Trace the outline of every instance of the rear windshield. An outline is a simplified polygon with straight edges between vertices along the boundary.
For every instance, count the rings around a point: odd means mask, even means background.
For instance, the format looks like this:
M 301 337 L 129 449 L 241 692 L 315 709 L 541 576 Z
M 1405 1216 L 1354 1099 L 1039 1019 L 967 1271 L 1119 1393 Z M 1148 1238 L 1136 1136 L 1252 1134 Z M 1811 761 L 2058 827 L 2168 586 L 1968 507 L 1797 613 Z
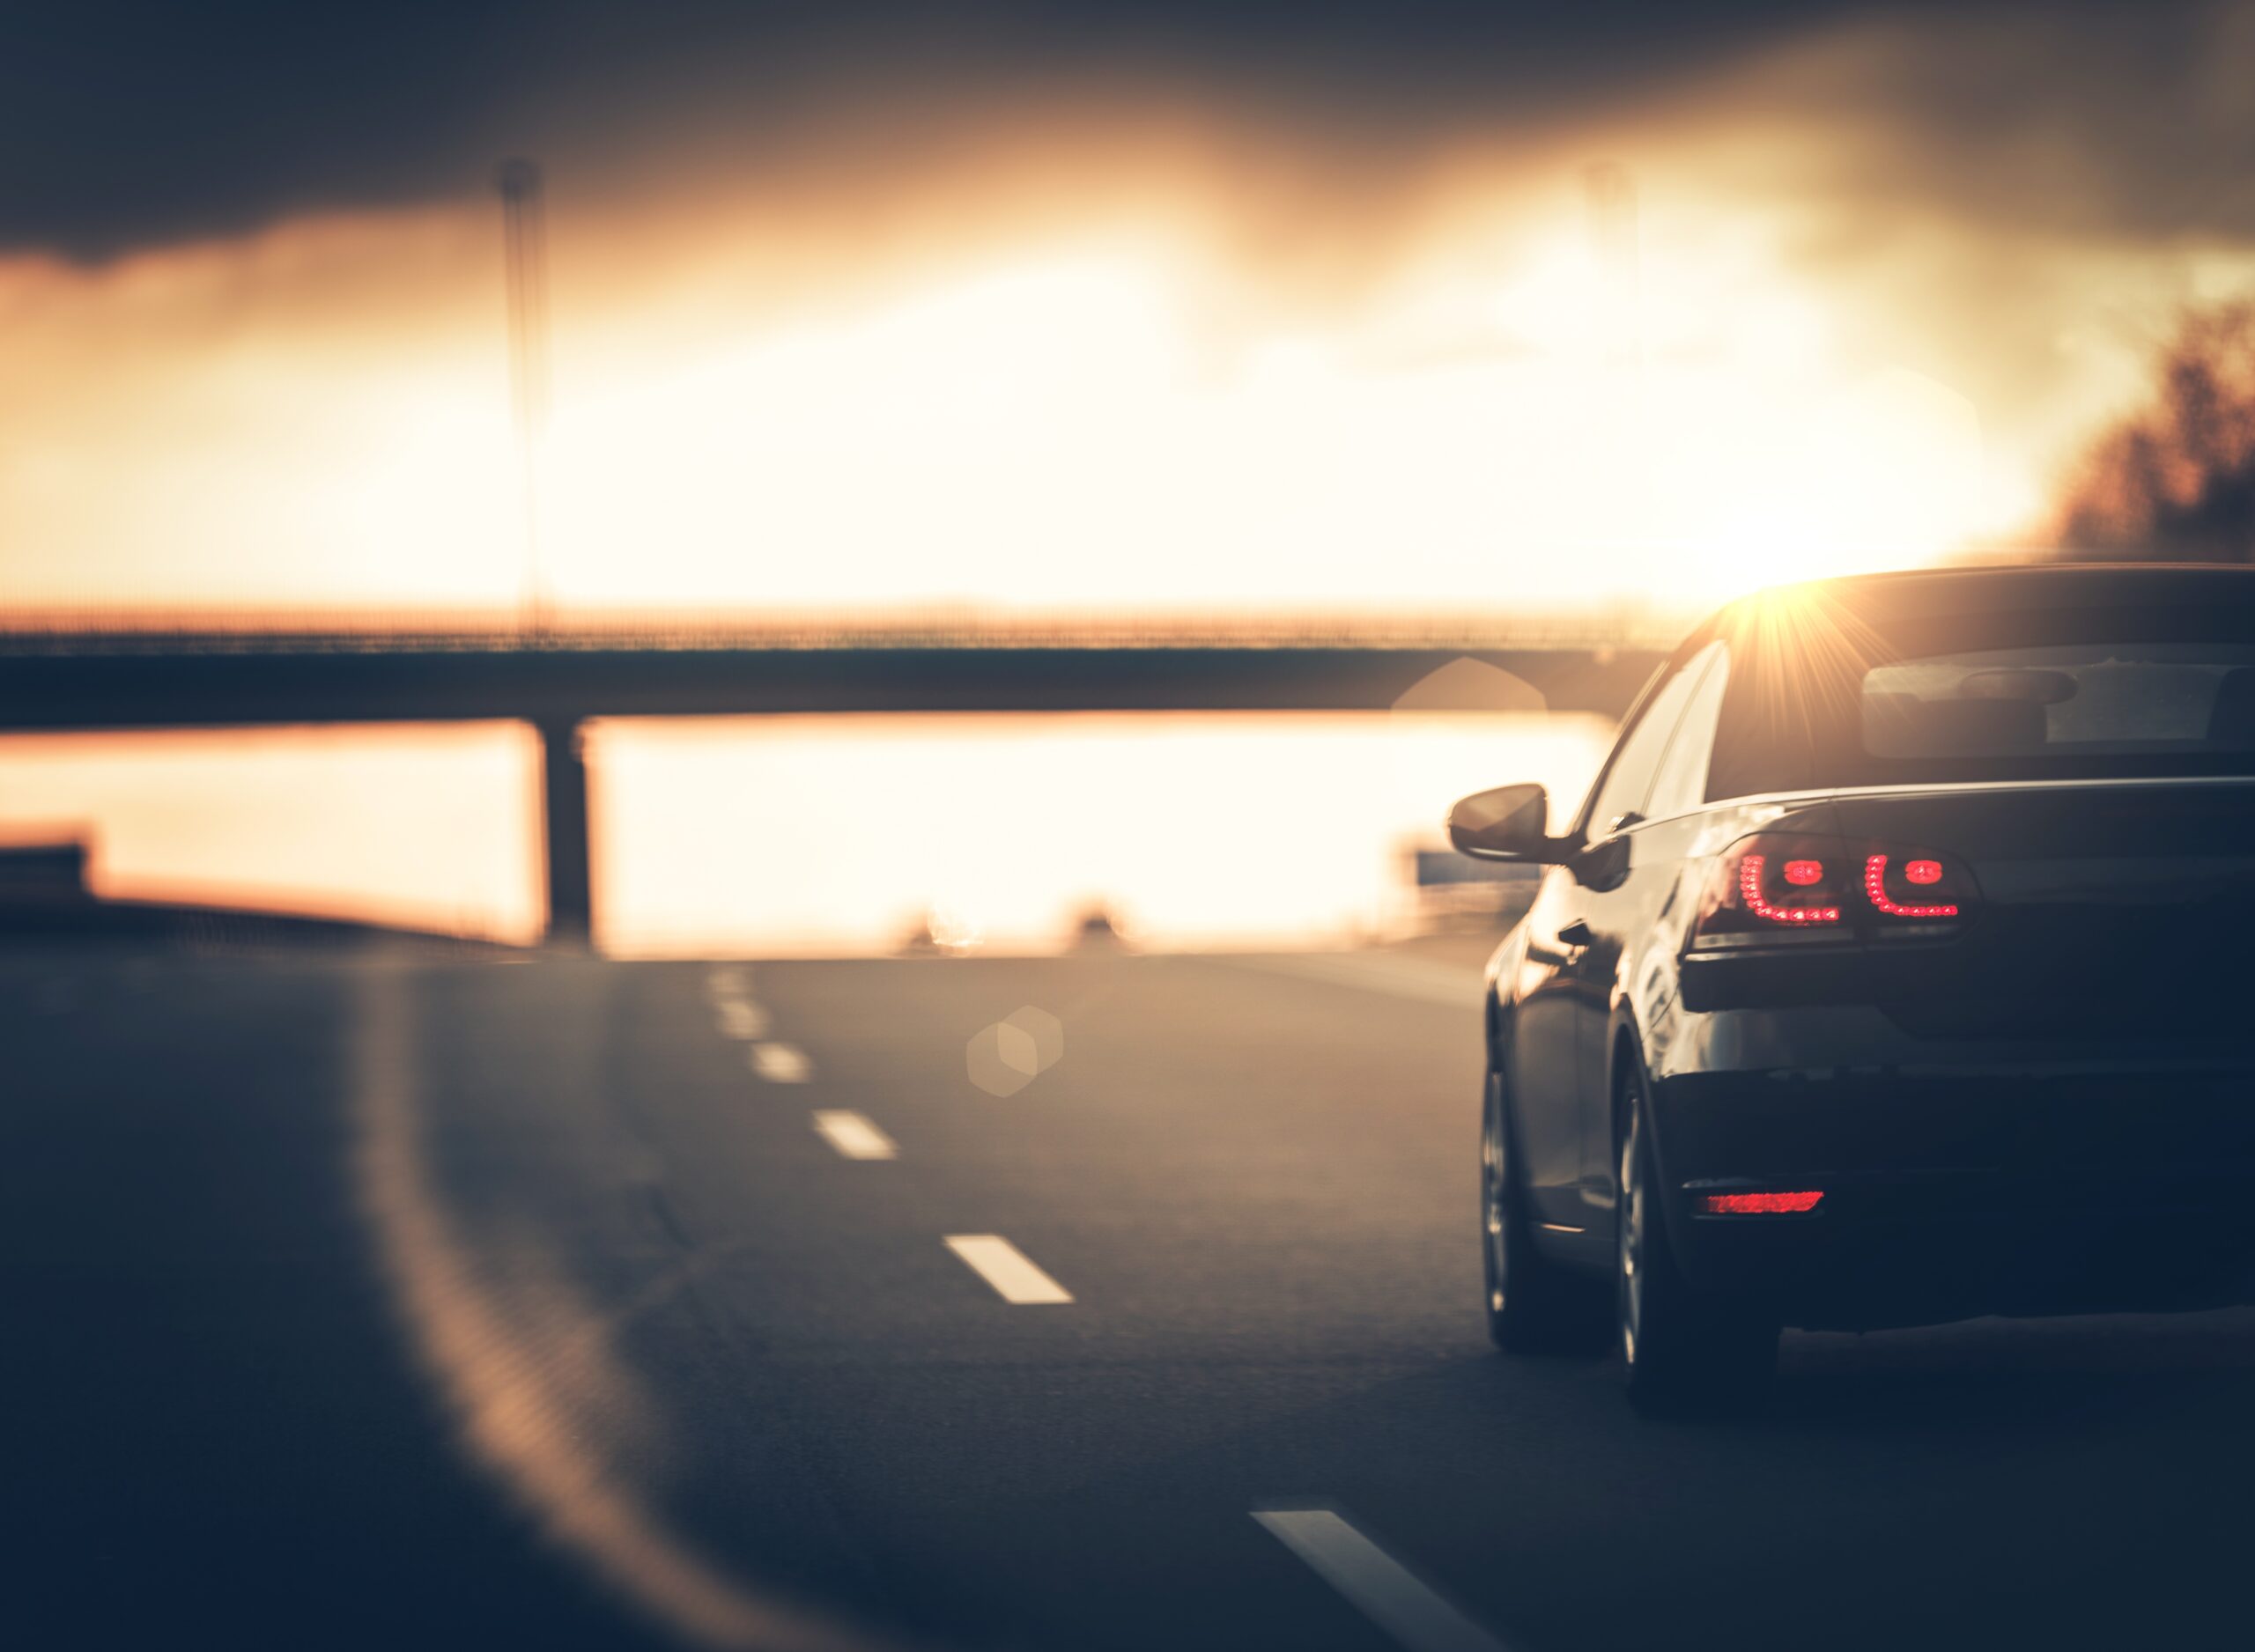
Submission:
M 1754 669 L 1734 673 L 1718 733 L 1708 796 L 1718 798 L 1815 786 L 2056 778 L 2255 773 L 2255 608 L 2239 602 L 1902 616 L 1805 596 L 1786 609 L 1725 620 L 1734 655 L 1750 656 Z

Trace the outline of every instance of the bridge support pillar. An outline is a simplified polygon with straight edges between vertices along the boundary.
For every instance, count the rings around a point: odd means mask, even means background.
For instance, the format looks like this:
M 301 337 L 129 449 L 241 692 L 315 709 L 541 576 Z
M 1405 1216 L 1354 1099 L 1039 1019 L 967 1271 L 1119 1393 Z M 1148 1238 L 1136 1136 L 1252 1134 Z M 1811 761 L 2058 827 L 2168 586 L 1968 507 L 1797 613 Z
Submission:
M 592 921 L 592 872 L 588 783 L 578 719 L 566 718 L 536 723 L 542 754 L 543 844 L 544 852 L 547 904 L 546 940 L 551 944 L 584 948 L 590 942 Z

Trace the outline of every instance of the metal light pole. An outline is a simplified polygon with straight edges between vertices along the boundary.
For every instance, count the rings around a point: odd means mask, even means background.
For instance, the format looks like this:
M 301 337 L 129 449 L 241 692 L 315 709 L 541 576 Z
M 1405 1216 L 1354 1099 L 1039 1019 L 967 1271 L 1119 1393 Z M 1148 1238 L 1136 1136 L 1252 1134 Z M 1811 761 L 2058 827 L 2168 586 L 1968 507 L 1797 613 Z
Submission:
M 524 541 L 523 614 L 534 636 L 545 635 L 549 626 L 549 599 L 541 563 L 539 536 L 538 460 L 549 409 L 549 335 L 543 180 L 536 164 L 519 157 L 503 162 L 496 177 L 503 208 L 512 400 L 519 449 Z
M 1601 353 L 1608 366 L 1633 366 L 1640 361 L 1642 350 L 1639 319 L 1642 279 L 1638 198 L 1634 176 L 1623 164 L 1601 160 L 1585 168 L 1583 175 L 1590 244 L 1599 274 L 1602 329 Z
M 496 179 L 503 206 L 512 393 L 520 455 L 525 545 L 524 611 L 526 627 L 536 642 L 546 638 L 550 627 L 550 601 L 539 556 L 539 454 L 549 409 L 549 336 L 542 175 L 536 163 L 520 157 L 502 163 Z M 579 719 L 567 712 L 535 719 L 541 751 L 541 797 L 549 942 L 567 948 L 582 948 L 590 944 L 593 912 L 592 853 L 588 782 Z
M 1625 546 L 1643 539 L 1648 527 L 1641 314 L 1642 273 L 1638 195 L 1636 181 L 1627 166 L 1603 159 L 1585 168 L 1582 177 L 1591 250 L 1596 271 L 1598 417 L 1603 427 L 1599 435 L 1608 475 L 1602 502 L 1592 501 L 1592 520 L 1602 523 L 1607 536 Z

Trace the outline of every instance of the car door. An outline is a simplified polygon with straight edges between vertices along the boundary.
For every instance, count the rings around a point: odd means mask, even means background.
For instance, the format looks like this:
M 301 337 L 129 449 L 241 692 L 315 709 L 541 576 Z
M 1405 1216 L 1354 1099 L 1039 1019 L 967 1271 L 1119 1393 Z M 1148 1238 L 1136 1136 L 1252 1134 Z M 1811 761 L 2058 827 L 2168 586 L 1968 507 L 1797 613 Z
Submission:
M 1647 803 L 1680 720 L 1715 659 L 1712 645 L 1660 682 L 1624 734 L 1591 797 L 1584 823 L 1586 843 L 1571 864 L 1568 905 L 1559 932 L 1570 948 L 1560 971 L 1574 1027 L 1576 1084 L 1575 1213 L 1556 1219 L 1580 1227 L 1612 1206 L 1609 1042 L 1613 1013 L 1628 962 L 1652 921 L 1681 854 L 1667 852 L 1672 831 L 1652 835 L 1645 829 Z
M 1584 890 L 1584 919 L 1592 932 L 1589 957 L 1610 957 L 1610 970 L 1594 970 L 1584 1000 L 1589 1012 L 1578 1021 L 1578 1118 L 1582 1130 L 1579 1188 L 1585 1212 L 1610 1235 L 1610 1216 L 1617 1196 L 1611 1044 L 1617 1006 L 1626 999 L 1639 1031 L 1650 1031 L 1660 1004 L 1674 992 L 1674 971 L 1654 952 L 1670 945 L 1662 925 L 1671 892 L 1677 889 L 1704 812 L 1709 763 L 1728 670 L 1726 645 L 1717 640 L 1687 661 L 1683 675 L 1689 689 L 1640 812 L 1645 817 L 1618 831 L 1623 872 L 1617 883 L 1603 880 Z
M 1563 973 L 1571 949 L 1559 934 L 1561 926 L 1580 911 L 1578 892 L 1568 869 L 1550 867 L 1524 921 L 1527 940 L 1512 979 L 1499 984 L 1512 1006 L 1511 1035 L 1505 1046 L 1515 1146 L 1519 1155 L 1523 1181 L 1540 1221 L 1571 1225 L 1580 1205 L 1582 1132 L 1579 1118 L 1578 1041 L 1571 982 Z

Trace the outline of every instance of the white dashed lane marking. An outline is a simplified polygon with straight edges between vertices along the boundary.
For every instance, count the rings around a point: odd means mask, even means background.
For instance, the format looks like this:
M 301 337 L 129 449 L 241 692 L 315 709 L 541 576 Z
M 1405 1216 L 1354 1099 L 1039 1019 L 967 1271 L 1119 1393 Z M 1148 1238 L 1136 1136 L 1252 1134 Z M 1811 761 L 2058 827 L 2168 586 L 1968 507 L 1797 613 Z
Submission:
M 748 1052 L 749 1062 L 753 1071 L 762 1079 L 772 1083 L 805 1083 L 812 1075 L 811 1064 L 803 1051 L 796 1045 L 780 1042 L 764 1042 L 752 1044 Z
M 764 1037 L 770 1029 L 771 1019 L 764 1007 L 742 998 L 725 998 L 715 1000 L 714 1010 L 717 1029 L 724 1036 L 743 1041 L 752 1041 Z
M 946 1245 L 1009 1303 L 1028 1305 L 1068 1303 L 1074 1300 L 1069 1293 L 1004 1238 L 994 1235 L 947 1235 Z
M 1408 1652 L 1504 1652 L 1502 1643 L 1482 1630 L 1333 1509 L 1256 1510 L 1252 1516 Z
M 863 1115 L 851 1110 L 816 1111 L 812 1117 L 813 1127 L 840 1155 L 854 1160 L 891 1160 L 898 1156 L 897 1146 L 886 1134 Z

